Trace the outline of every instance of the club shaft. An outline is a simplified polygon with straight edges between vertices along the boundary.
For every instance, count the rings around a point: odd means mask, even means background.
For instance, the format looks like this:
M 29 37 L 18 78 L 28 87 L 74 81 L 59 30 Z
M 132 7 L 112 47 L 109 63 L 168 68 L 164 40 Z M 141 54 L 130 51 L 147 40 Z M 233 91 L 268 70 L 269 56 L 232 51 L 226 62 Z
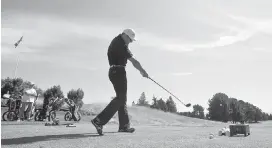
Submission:
M 183 104 L 186 105 L 180 100 L 173 94 L 165 88 L 158 83 L 154 80 L 152 78 L 148 78 L 151 80 L 162 88 L 173 96 Z

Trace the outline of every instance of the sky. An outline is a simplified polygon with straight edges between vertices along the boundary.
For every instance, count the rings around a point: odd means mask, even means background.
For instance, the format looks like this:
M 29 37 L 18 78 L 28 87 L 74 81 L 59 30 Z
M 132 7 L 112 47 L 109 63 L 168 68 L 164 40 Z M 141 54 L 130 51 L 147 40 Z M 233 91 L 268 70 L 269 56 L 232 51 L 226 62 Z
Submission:
M 272 97 L 272 14 L 271 6 L 272 1 L 268 0 L 257 1 L 253 0 L 208 0 L 204 1 L 198 0 L 193 1 L 177 0 L 164 1 L 152 0 L 147 1 L 143 0 L 132 1 L 128 0 L 102 0 L 98 1 L 90 0 L 79 0 L 75 1 L 69 0 L 2 0 L 1 19 L 1 78 L 14 77 L 17 58 L 19 57 L 18 67 L 16 76 L 35 83 L 41 88 L 45 90 L 55 85 L 60 85 L 65 95 L 69 90 L 81 88 L 85 92 L 83 103 L 108 103 L 115 94 L 113 87 L 108 78 L 108 68 L 107 49 L 112 39 L 127 28 L 134 28 L 138 40 L 129 45 L 129 47 L 134 56 L 142 65 L 153 79 L 180 98 L 184 103 L 199 104 L 206 108 L 208 107 L 208 100 L 212 98 L 214 94 L 221 92 L 231 97 L 251 103 L 259 107 L 265 112 L 272 113 L 271 101 Z M 147 99 L 151 104 L 153 95 L 166 100 L 170 95 L 157 85 L 148 79 L 142 77 L 129 61 L 127 65 L 128 91 L 128 99 L 127 104 L 131 105 L 132 101 L 137 101 L 143 91 L 146 95 Z M 179 111 L 192 111 L 192 108 L 186 108 L 181 103 L 174 99 Z M 14 43 L 23 35 L 23 40 L 18 47 L 14 49 Z

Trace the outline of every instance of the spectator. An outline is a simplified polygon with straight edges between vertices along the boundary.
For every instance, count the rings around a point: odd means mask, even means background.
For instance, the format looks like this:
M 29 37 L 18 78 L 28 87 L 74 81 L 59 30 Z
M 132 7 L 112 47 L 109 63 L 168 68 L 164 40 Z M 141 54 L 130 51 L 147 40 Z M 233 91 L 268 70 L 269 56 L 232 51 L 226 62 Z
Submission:
M 30 118 L 32 114 L 33 115 L 34 115 L 37 103 L 36 103 L 38 98 L 40 95 L 38 93 L 36 97 L 35 95 L 33 106 L 32 104 L 31 114 L 30 112 Z
M 26 109 L 26 115 L 28 120 L 30 120 L 33 105 L 36 100 L 37 96 L 37 93 L 35 89 L 34 88 L 35 84 L 32 82 L 31 81 L 30 88 L 26 89 L 24 92 L 23 97 L 21 103 L 19 114 L 19 117 L 17 121 L 19 121 L 24 118 L 24 113 Z
M 8 90 L 7 93 L 5 93 L 1 99 L 1 107 L 5 107 L 9 105 L 11 96 Z
M 9 99 L 11 95 L 10 94 L 8 90 L 7 93 L 3 95 L 4 100 L 5 99 Z

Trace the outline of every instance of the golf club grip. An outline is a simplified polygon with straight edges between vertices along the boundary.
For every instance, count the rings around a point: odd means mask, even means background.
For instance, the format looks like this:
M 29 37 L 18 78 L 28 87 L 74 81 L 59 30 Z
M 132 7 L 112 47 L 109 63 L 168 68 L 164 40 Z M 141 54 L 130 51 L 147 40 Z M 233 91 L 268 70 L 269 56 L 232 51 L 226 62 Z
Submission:
M 156 81 L 149 77 L 150 81 L 151 80 L 162 88 L 173 96 L 183 104 L 186 105 L 174 95 L 162 86 L 156 82 Z

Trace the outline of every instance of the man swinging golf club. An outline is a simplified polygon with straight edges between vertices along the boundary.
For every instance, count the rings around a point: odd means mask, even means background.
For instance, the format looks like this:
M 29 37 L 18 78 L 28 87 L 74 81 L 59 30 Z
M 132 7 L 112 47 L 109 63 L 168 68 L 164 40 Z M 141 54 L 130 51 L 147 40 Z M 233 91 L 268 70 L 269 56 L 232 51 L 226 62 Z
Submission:
M 135 33 L 133 29 L 125 29 L 123 32 L 114 38 L 108 48 L 108 61 L 110 66 L 108 75 L 111 82 L 112 83 L 116 93 L 116 97 L 109 103 L 103 111 L 94 118 L 91 122 L 95 127 L 99 135 L 103 135 L 103 126 L 112 118 L 114 114 L 118 111 L 119 124 L 119 128 L 118 132 L 124 132 L 133 133 L 135 130 L 135 128 L 131 128 L 126 105 L 127 101 L 127 81 L 126 72 L 125 67 L 126 69 L 127 60 L 131 61 L 134 67 L 139 70 L 143 77 L 149 78 L 147 72 L 143 69 L 141 65 L 133 56 L 133 55 L 127 46 L 134 41 L 136 41 L 135 37 Z

